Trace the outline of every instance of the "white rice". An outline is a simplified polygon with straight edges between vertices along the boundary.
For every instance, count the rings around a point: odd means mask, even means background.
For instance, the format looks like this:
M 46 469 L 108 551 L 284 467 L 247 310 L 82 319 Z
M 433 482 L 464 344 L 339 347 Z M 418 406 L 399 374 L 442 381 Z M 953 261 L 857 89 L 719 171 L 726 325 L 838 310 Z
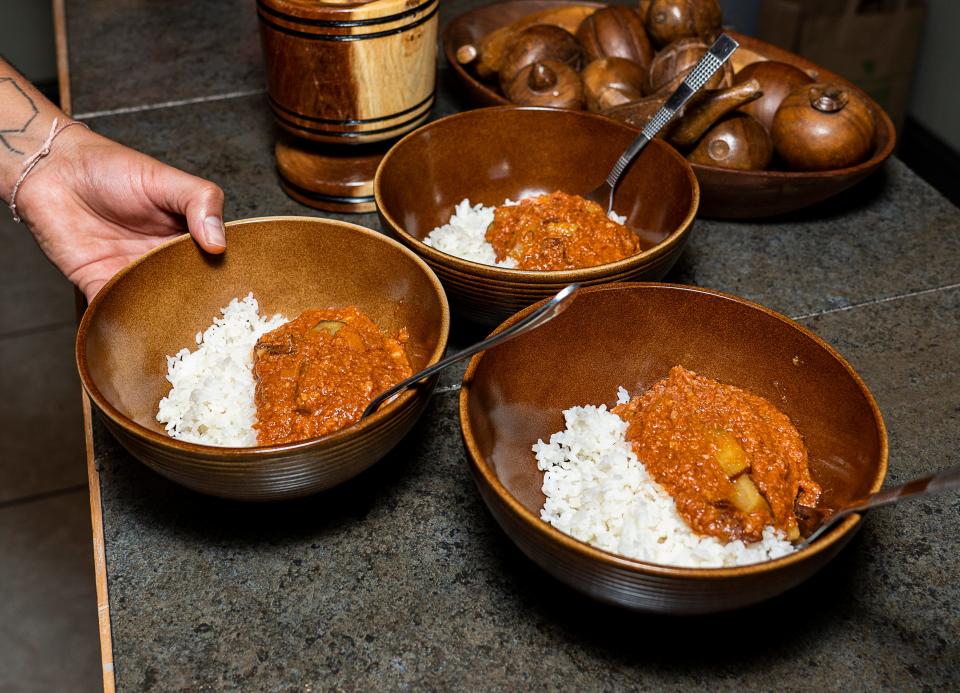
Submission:
M 771 527 L 765 528 L 762 541 L 747 544 L 739 540 L 723 544 L 718 538 L 696 535 L 681 518 L 670 495 L 652 479 L 626 439 L 627 423 L 603 406 L 587 405 L 564 410 L 565 429 L 552 435 L 548 444 L 539 440 L 533 447 L 540 470 L 544 472 L 543 491 L 547 498 L 541 512 L 541 518 L 567 534 L 604 550 L 647 562 L 673 566 L 705 568 L 751 564 L 783 556 L 795 550 L 782 533 Z M 629 400 L 626 389 L 619 388 L 618 404 Z
M 442 252 L 474 262 L 506 268 L 516 268 L 516 261 L 510 257 L 501 262 L 496 261 L 496 254 L 492 246 L 485 238 L 486 230 L 493 221 L 495 207 L 488 207 L 481 204 L 471 206 L 469 199 L 463 199 L 455 208 L 454 213 L 446 224 L 433 229 L 424 239 L 425 244 Z M 609 218 L 617 223 L 624 224 L 627 218 L 610 211 Z M 505 200 L 502 206 L 513 206 L 519 203 L 512 200 Z
M 187 347 L 167 359 L 167 379 L 172 385 L 170 392 L 160 401 L 157 420 L 164 424 L 169 435 L 180 440 L 214 446 L 245 447 L 256 445 L 255 416 L 255 385 L 253 377 L 253 348 L 261 335 L 287 322 L 283 316 L 261 317 L 256 299 L 251 293 L 241 300 L 234 299 L 221 310 L 222 317 L 215 317 L 212 324 L 205 332 L 196 334 L 197 349 L 191 352 Z

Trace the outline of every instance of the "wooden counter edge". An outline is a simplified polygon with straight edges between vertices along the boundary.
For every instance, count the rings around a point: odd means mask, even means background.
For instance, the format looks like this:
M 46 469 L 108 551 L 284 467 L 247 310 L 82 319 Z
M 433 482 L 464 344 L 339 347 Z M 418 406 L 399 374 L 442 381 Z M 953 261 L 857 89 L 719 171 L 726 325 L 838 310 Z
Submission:
M 99 476 L 95 462 L 93 444 L 91 403 L 85 392 L 81 389 L 85 447 L 91 518 L 92 539 L 103 684 L 105 693 L 114 693 L 116 688 L 113 660 L 113 652 L 105 553 L 105 546 Z M 72 114 L 72 106 L 69 63 L 69 52 L 66 23 L 65 0 L 52 0 L 60 106 L 67 115 Z M 76 291 L 77 319 L 82 316 L 85 303 L 81 294 Z
M 52 0 L 55 39 L 56 59 L 60 104 L 60 108 L 68 115 L 72 113 L 72 108 L 69 72 L 69 58 L 65 11 L 65 0 Z
M 93 455 L 92 416 L 91 402 L 84 391 L 82 401 L 91 519 L 98 620 L 100 639 L 103 682 L 105 693 L 115 693 L 115 679 L 112 652 L 112 640 L 105 556 L 105 545 L 99 476 Z

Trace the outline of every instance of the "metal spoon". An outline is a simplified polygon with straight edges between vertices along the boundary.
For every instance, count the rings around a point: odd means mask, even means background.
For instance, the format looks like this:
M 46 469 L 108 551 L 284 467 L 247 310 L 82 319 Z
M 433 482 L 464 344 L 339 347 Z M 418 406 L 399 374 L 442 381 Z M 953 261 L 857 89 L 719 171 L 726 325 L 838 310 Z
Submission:
M 840 509 L 802 509 L 806 519 L 815 520 L 818 514 L 821 523 L 817 529 L 796 547 L 803 549 L 848 515 L 871 508 L 890 504 L 903 500 L 960 488 L 960 464 L 935 474 L 916 479 L 906 483 L 853 502 Z
M 390 388 L 372 400 L 363 412 L 361 419 L 367 417 L 375 411 L 385 402 L 408 387 L 459 361 L 530 331 L 548 322 L 561 313 L 572 303 L 579 285 L 572 284 L 565 287 L 546 303 L 507 329 L 461 351 L 447 357 Z
M 715 73 L 727 60 L 739 46 L 738 42 L 726 34 L 721 34 L 708 51 L 643 129 L 642 133 L 632 142 L 616 163 L 604 182 L 596 189 L 583 197 L 606 207 L 608 215 L 613 209 L 614 192 L 621 177 L 629 165 L 646 146 L 686 103 Z

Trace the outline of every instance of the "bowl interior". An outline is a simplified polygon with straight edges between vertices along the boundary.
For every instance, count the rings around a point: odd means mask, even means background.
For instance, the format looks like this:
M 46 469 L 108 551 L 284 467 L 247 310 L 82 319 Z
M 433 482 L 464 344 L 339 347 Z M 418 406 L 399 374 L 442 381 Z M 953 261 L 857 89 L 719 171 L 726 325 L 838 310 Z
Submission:
M 262 314 L 279 312 L 291 318 L 310 307 L 355 305 L 391 334 L 406 326 L 410 336 L 406 352 L 415 371 L 441 355 L 446 340 L 447 310 L 442 291 L 433 273 L 410 252 L 376 232 L 340 222 L 302 217 L 248 220 L 227 225 L 228 250 L 222 257 L 207 256 L 186 236 L 146 256 L 103 290 L 88 310 L 78 337 L 78 359 L 87 366 L 87 388 L 94 387 L 102 398 L 122 416 L 154 432 L 163 433 L 163 428 L 155 419 L 159 400 L 168 393 L 166 357 L 185 347 L 196 349 L 195 334 L 207 328 L 230 300 L 253 292 Z
M 846 363 L 824 343 L 785 319 L 742 300 L 691 287 L 649 284 L 622 284 L 584 288 L 568 310 L 546 325 L 477 357 L 467 374 L 464 415 L 480 466 L 486 465 L 510 495 L 537 517 L 544 501 L 541 472 L 537 468 L 531 445 L 563 428 L 562 410 L 578 404 L 615 404 L 617 386 L 624 386 L 633 396 L 644 391 L 677 364 L 766 398 L 790 417 L 808 446 L 812 476 L 824 487 L 823 503 L 828 506 L 857 498 L 881 487 L 886 468 L 886 440 L 882 420 L 871 395 Z
M 546 109 L 503 107 L 465 112 L 436 121 L 405 137 L 388 153 L 378 172 L 376 190 L 380 212 L 398 228 L 420 241 L 435 227 L 447 223 L 456 205 L 464 199 L 490 206 L 501 205 L 504 200 L 559 190 L 585 195 L 601 184 L 620 155 L 638 134 L 631 128 L 588 113 Z M 673 149 L 656 140 L 645 149 L 622 178 L 615 201 L 615 211 L 627 217 L 627 223 L 650 247 L 683 228 L 695 212 L 698 199 L 696 181 L 689 166 Z

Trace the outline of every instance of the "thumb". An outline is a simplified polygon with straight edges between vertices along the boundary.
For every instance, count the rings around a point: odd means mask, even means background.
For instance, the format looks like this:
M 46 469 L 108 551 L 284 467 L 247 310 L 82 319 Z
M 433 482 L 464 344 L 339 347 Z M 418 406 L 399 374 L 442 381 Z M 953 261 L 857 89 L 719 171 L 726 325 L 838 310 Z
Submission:
M 184 172 L 178 169 L 161 164 L 160 175 L 154 176 L 152 181 L 157 187 L 152 191 L 160 200 L 162 206 L 168 211 L 185 217 L 190 234 L 205 251 L 215 254 L 223 253 L 226 245 L 223 217 L 224 194 L 220 187 L 212 182 Z

